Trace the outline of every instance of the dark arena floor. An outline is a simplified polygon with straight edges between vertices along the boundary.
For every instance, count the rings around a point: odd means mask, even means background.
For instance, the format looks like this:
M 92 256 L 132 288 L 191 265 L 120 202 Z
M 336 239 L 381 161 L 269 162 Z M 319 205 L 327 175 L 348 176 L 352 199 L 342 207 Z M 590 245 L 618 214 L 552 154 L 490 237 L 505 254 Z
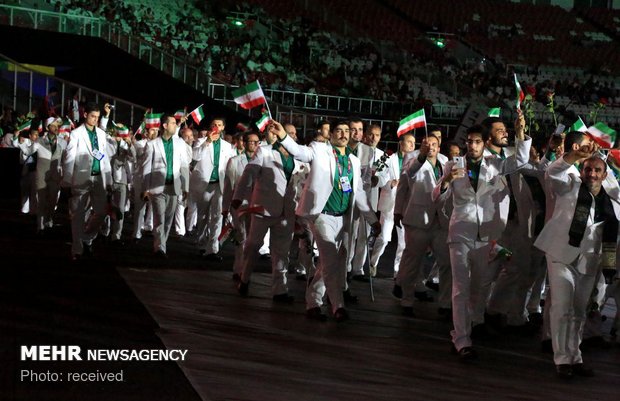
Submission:
M 617 400 L 620 381 L 620 348 L 613 338 L 609 349 L 587 349 L 583 358 L 596 370 L 596 376 L 564 382 L 556 378 L 551 354 L 542 353 L 538 335 L 520 336 L 505 333 L 476 343 L 480 358 L 466 365 L 450 353 L 449 322 L 438 319 L 436 303 L 416 303 L 416 318 L 403 317 L 398 302 L 391 296 L 391 273 L 385 257 L 374 282 L 375 300 L 371 302 L 368 283 L 352 282 L 352 291 L 359 296 L 359 304 L 349 306 L 351 320 L 342 323 L 307 320 L 303 299 L 305 282 L 290 275 L 290 290 L 296 301 L 289 306 L 272 303 L 268 262 L 260 260 L 246 299 L 239 296 L 231 279 L 232 246 L 228 243 L 222 252 L 225 262 L 210 265 L 200 258 L 190 238 L 170 237 L 168 261 L 155 260 L 151 253 L 151 237 L 146 237 L 139 243 L 117 248 L 98 238 L 94 245 L 94 257 L 78 266 L 69 261 L 70 234 L 66 219 L 59 217 L 52 234 L 41 238 L 34 235 L 34 218 L 19 214 L 16 201 L 0 201 L 0 248 L 3 272 L 0 287 L 0 400 L 266 400 L 452 400 Z M 21 348 L 34 345 L 79 346 L 84 358 L 88 350 L 187 350 L 184 361 L 118 361 L 100 360 L 60 361 L 22 360 Z M 608 336 L 615 308 L 611 300 L 603 313 L 610 317 L 603 325 Z M 98 380 L 111 373 L 114 380 Z M 395 252 L 393 242 L 387 252 Z

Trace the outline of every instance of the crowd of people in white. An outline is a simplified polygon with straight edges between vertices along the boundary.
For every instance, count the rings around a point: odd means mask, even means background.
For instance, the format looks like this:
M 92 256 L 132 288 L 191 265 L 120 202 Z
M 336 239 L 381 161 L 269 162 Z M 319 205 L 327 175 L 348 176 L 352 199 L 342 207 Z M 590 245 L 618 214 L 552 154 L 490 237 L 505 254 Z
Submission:
M 295 127 L 272 120 L 263 133 L 251 130 L 230 139 L 224 118 L 214 116 L 209 123 L 189 128 L 186 116 L 162 115 L 160 121 L 139 135 L 130 135 L 125 125 L 110 120 L 111 107 L 89 103 L 84 106 L 83 123 L 68 134 L 59 133 L 62 120 L 49 116 L 41 133 L 34 127 L 27 137 L 16 132 L 2 139 L 8 145 L 20 149 L 23 165 L 23 210 L 37 215 L 37 230 L 42 233 L 51 228 L 61 187 L 69 188 L 73 260 L 77 263 L 92 256 L 92 241 L 102 232 L 120 245 L 123 240 L 124 215 L 131 209 L 133 220 L 127 240 L 138 241 L 144 230 L 152 229 L 154 255 L 167 260 L 167 241 L 173 227 L 179 235 L 195 232 L 197 250 L 207 262 L 220 263 L 222 241 L 229 235 L 236 249 L 231 271 L 240 296 L 249 294 L 254 263 L 267 238 L 272 267 L 272 301 L 292 304 L 294 298 L 288 293 L 287 276 L 294 255 L 298 277 L 307 278 L 306 309 L 308 318 L 326 321 L 322 306 L 328 300 L 332 314 L 338 323 L 350 318 L 346 305 L 358 301 L 349 288 L 349 280 L 372 281 L 394 229 L 398 243 L 393 262 L 394 280 L 393 296 L 400 299 L 403 315 L 414 316 L 417 301 L 430 301 L 429 287 L 437 293 L 440 316 L 453 322 L 453 350 L 463 362 L 477 358 L 472 341 L 505 329 L 530 333 L 542 326 L 543 340 L 551 344 L 559 377 L 591 376 L 594 372 L 583 363 L 580 348 L 587 315 L 600 310 L 608 296 L 620 300 L 615 262 L 620 211 L 620 188 L 602 153 L 588 133 L 573 131 L 551 137 L 543 157 L 532 149 L 522 114 L 515 122 L 514 146 L 509 146 L 510 136 L 502 119 L 491 116 L 468 130 L 465 153 L 455 144 L 443 144 L 447 154 L 439 153 L 444 135 L 431 126 L 418 147 L 411 131 L 399 136 L 399 150 L 389 155 L 377 148 L 382 136 L 381 127 L 355 118 L 336 122 L 320 121 L 307 145 L 299 144 Z M 550 286 L 542 318 L 541 299 L 547 280 Z M 424 265 L 431 254 L 435 266 L 427 276 Z M 600 337 L 600 325 L 590 324 L 588 329 Z

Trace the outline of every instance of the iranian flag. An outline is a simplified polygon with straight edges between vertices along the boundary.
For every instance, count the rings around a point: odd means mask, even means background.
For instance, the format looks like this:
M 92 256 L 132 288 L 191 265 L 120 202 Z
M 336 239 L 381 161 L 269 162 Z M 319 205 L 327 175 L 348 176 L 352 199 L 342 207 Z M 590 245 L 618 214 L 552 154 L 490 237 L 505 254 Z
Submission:
M 256 126 L 257 126 L 260 132 L 263 132 L 271 119 L 269 115 L 267 114 L 263 114 L 260 120 L 256 122 Z
M 578 116 L 578 120 L 572 125 L 570 130 L 572 131 L 576 131 L 584 133 L 587 131 L 587 128 L 585 124 L 581 118 L 579 117 Z
M 500 114 L 500 108 L 491 108 L 488 112 L 488 117 L 494 117 L 499 118 Z
M 124 126 L 118 126 L 118 124 L 115 128 L 119 137 L 123 138 L 125 137 L 129 137 L 129 131 L 128 127 Z
M 134 134 L 134 136 L 137 135 L 142 134 L 145 129 L 145 122 L 143 121 L 138 128 Z
M 160 126 L 160 121 L 162 114 L 163 113 L 146 113 L 144 117 L 145 128 L 147 129 L 154 128 L 159 128 Z
M 414 129 L 424 127 L 426 126 L 426 121 L 425 117 L 424 108 L 418 111 L 401 120 L 397 133 L 398 137 Z
M 37 129 L 39 133 L 42 133 L 43 131 L 43 121 L 41 120 Z
M 59 133 L 69 133 L 71 132 L 73 128 L 73 124 L 71 120 L 67 117 L 63 119 L 63 122 L 60 128 L 59 129 Z
M 608 157 L 614 160 L 616 164 L 616 165 L 620 166 L 620 149 L 611 149 L 609 152 Z
M 612 129 L 602 122 L 597 122 L 594 126 L 588 127 L 587 132 L 592 138 L 596 142 L 604 149 L 610 149 L 614 145 L 616 138 L 616 131 Z
M 204 119 L 205 115 L 203 108 L 203 105 L 200 105 L 190 113 L 190 115 L 197 124 L 201 124 L 199 123 Z
M 517 95 L 516 107 L 519 111 L 521 108 L 521 104 L 524 100 L 525 99 L 525 95 L 518 81 L 516 73 L 514 75 L 514 79 Z
M 179 109 L 181 110 L 177 110 L 174 114 L 175 119 L 180 119 L 186 115 L 186 109 Z
M 24 132 L 22 131 L 30 130 L 31 126 L 32 120 L 28 120 L 22 123 L 23 124 L 18 125 L 17 130 L 19 132 Z
M 241 122 L 240 122 L 236 124 L 236 129 L 240 131 L 244 131 L 244 132 L 248 130 L 249 128 L 250 127 Z
M 236 89 L 232 93 L 235 102 L 245 109 L 251 109 L 259 105 L 267 103 L 266 98 L 258 81 L 256 81 L 244 87 Z

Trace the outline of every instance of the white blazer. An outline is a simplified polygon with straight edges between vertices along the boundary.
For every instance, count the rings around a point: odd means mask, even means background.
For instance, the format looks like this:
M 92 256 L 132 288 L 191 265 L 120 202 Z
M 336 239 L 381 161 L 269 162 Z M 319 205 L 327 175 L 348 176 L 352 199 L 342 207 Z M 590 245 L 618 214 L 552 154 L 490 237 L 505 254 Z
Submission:
M 225 178 L 224 189 L 222 203 L 222 211 L 229 211 L 235 189 L 238 181 L 248 163 L 247 157 L 245 153 L 243 153 L 229 159 L 226 169 Z
M 164 145 L 161 137 L 159 137 L 146 143 L 144 159 L 142 166 L 143 182 L 143 191 L 147 191 L 153 194 L 159 194 L 164 192 L 167 167 L 167 163 Z M 188 192 L 189 188 L 189 163 L 187 145 L 179 136 L 173 134 L 173 170 L 174 190 L 176 195 L 180 195 L 184 192 Z
M 35 179 L 36 190 L 45 188 L 48 182 L 55 182 L 59 184 L 62 178 L 62 156 L 67 146 L 67 142 L 61 138 L 57 137 L 56 141 L 57 145 L 54 153 L 52 153 L 51 145 L 48 136 L 41 137 L 34 143 L 27 138 L 23 143 L 18 145 L 23 155 L 27 157 L 37 152 L 37 159 Z
M 128 184 L 128 173 L 127 175 L 128 165 L 136 160 L 136 150 L 134 145 L 129 146 L 125 141 L 117 141 L 113 136 L 108 138 L 109 143 L 108 147 L 109 147 L 111 154 L 112 177 L 114 183 Z
M 392 214 L 394 209 L 397 187 L 392 188 L 391 183 L 394 180 L 399 180 L 400 178 L 401 170 L 399 164 L 398 152 L 394 152 L 386 161 L 386 165 L 382 173 L 378 187 L 380 187 L 380 194 L 377 207 L 377 210 L 383 213 Z
M 515 171 L 526 164 L 529 160 L 529 153 L 532 139 L 526 136 L 526 140 L 517 142 L 516 154 L 503 160 L 494 156 L 483 157 L 480 168 L 477 191 L 474 190 L 467 176 L 453 180 L 451 184 L 445 192 L 441 193 L 441 184 L 443 177 L 433 191 L 433 199 L 440 202 L 452 194 L 453 198 L 453 211 L 450 220 L 448 242 L 467 242 L 476 240 L 485 241 L 498 240 L 506 227 L 508 210 L 500 210 L 502 202 L 506 201 L 505 176 Z M 444 169 L 444 178 L 453 166 L 453 162 L 448 162 Z
M 213 143 L 206 142 L 206 138 L 199 138 L 194 142 L 193 149 L 193 159 L 196 163 L 190 178 L 190 187 L 192 192 L 198 194 L 202 194 L 206 189 L 213 171 L 214 159 L 214 148 Z M 220 138 L 220 154 L 218 170 L 219 178 L 219 184 L 222 194 L 224 190 L 224 182 L 227 164 L 230 158 L 237 155 L 232 145 Z
M 432 224 L 437 214 L 441 228 L 448 229 L 449 217 L 444 210 L 444 205 L 447 199 L 445 197 L 438 202 L 433 201 L 432 194 L 439 181 L 436 177 L 431 163 L 427 161 L 420 163 L 418 159 L 415 159 L 402 171 L 397 189 L 394 210 L 394 214 L 401 214 L 403 217 L 402 222 L 406 225 L 422 229 L 429 228 Z M 446 164 L 437 160 L 443 171 L 446 169 Z
M 323 210 L 332 192 L 336 166 L 333 147 L 329 143 L 313 142 L 308 146 L 298 145 L 294 140 L 287 136 L 281 143 L 291 155 L 301 162 L 310 163 L 310 172 L 302 193 L 295 213 L 302 217 L 319 215 Z M 358 157 L 349 154 L 353 172 L 352 195 L 352 203 L 347 212 L 347 219 L 350 224 L 353 214 L 353 210 L 356 206 L 370 224 L 377 222 L 377 218 L 370 206 L 362 185 L 360 163 Z
M 593 212 L 594 208 L 591 209 L 587 227 L 580 248 L 569 245 L 569 232 L 576 206 L 581 181 L 580 174 L 576 167 L 565 162 L 562 156 L 548 167 L 546 175 L 548 190 L 555 195 L 555 204 L 552 217 L 547 222 L 534 244 L 538 248 L 543 251 L 554 260 L 567 264 L 571 263 L 582 253 L 600 253 L 601 242 L 602 238 L 596 238 L 594 231 L 596 226 L 593 227 L 594 217 Z M 611 199 L 616 218 L 620 220 L 620 191 L 616 179 L 603 181 L 603 187 Z M 593 241 L 586 241 L 586 237 L 594 240 L 595 249 L 588 249 L 587 244 Z
M 273 149 L 271 145 L 267 145 L 258 148 L 254 156 L 245 169 L 237 184 L 233 198 L 242 200 L 250 198 L 251 193 L 250 206 L 263 206 L 265 216 L 294 218 L 296 204 L 295 199 L 295 186 L 293 182 L 287 181 L 283 168 L 282 157 L 278 151 Z M 300 171 L 302 165 L 298 160 L 294 160 L 293 176 Z
M 72 187 L 81 187 L 86 185 L 90 181 L 92 164 L 94 159 L 92 145 L 85 126 L 81 126 L 72 131 L 65 152 L 65 156 L 63 164 L 63 182 Z M 110 157 L 110 153 L 108 146 L 107 137 L 104 131 L 97 127 L 96 132 L 99 151 L 103 153 L 104 157 L 100 160 L 101 176 L 104 187 L 112 184 Z

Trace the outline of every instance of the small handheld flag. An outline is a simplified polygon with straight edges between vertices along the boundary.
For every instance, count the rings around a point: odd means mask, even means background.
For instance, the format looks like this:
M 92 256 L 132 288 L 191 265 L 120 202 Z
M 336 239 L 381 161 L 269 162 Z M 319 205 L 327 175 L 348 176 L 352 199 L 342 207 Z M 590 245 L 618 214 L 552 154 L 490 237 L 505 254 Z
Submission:
M 422 109 L 406 117 L 400 121 L 399 127 L 397 132 L 397 136 L 399 137 L 404 134 L 412 130 L 417 128 L 426 127 L 426 122 L 424 109 Z
M 196 123 L 196 124 L 200 124 L 200 122 L 204 119 L 205 115 L 203 108 L 203 105 L 200 105 L 190 113 L 190 115 Z
M 514 80 L 517 94 L 516 107 L 519 110 L 521 110 L 521 104 L 525 99 L 525 95 L 518 81 L 516 73 L 514 75 Z
M 256 81 L 243 87 L 237 89 L 232 92 L 234 99 L 235 103 L 239 104 L 241 108 L 247 109 L 251 109 L 259 105 L 267 103 L 266 98 L 258 81 Z

